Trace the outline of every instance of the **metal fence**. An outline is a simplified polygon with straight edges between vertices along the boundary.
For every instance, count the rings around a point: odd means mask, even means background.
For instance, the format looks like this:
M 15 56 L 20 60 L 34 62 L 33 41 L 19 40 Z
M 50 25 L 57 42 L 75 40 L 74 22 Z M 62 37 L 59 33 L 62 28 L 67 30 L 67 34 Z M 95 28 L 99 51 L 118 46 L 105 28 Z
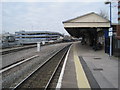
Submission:
M 114 37 L 113 38 L 113 55 L 119 57 L 120 57 L 120 40 Z

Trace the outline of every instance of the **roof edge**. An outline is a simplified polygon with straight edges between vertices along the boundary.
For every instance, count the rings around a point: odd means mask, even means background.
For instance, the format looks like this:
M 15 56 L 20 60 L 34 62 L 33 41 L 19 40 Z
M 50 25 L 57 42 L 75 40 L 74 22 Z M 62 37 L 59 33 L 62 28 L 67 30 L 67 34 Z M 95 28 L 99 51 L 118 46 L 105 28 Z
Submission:
M 66 23 L 72 20 L 82 17 L 92 14 L 95 14 L 103 18 L 109 22 L 111 21 L 107 19 L 94 12 L 90 12 L 90 13 L 85 14 L 71 19 L 64 21 L 61 23 Z

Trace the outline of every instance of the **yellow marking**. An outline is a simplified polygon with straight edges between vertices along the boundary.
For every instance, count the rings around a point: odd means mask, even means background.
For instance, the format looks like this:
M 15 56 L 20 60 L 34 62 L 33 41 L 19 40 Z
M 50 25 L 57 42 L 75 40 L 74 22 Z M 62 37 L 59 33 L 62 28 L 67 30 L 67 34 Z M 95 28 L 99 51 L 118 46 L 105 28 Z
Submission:
M 77 80 L 78 88 L 89 88 L 89 90 L 91 90 L 90 87 L 89 83 L 86 76 L 80 61 L 77 55 L 77 53 L 75 49 L 74 50 L 74 60 L 75 64 L 76 74 Z

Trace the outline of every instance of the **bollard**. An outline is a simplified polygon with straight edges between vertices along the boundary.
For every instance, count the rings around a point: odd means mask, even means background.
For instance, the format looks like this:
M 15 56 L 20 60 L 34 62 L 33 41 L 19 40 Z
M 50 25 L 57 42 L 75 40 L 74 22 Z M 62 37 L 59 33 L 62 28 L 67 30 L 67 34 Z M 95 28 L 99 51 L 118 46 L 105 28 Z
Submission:
M 45 45 L 45 41 L 42 41 L 42 45 Z
M 41 51 L 40 42 L 37 42 L 37 50 L 39 53 L 40 49 Z

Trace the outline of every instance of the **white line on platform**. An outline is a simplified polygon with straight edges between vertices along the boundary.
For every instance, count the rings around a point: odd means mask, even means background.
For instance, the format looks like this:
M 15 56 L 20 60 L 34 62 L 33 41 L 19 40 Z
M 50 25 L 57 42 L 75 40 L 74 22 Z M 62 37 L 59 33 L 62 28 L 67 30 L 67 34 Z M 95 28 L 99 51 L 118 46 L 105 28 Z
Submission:
M 61 72 L 56 86 L 56 90 L 60 89 L 61 87 L 63 76 L 65 69 L 66 64 L 70 50 L 72 46 L 73 45 L 71 45 L 66 55 L 65 59 Z
M 0 69 L 0 73 L 1 73 L 8 70 L 12 68 L 25 62 L 34 58 L 39 56 L 40 55 L 35 55 L 22 61 L 12 65 L 1 70 Z

